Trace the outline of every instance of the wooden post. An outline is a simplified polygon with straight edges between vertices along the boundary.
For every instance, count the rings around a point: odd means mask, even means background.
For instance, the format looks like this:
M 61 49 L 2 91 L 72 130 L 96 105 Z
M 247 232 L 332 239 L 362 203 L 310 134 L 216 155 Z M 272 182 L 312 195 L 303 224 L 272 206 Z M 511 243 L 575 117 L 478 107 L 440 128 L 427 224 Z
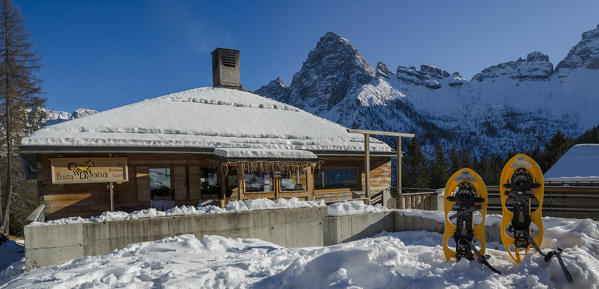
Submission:
M 219 164 L 218 179 L 218 183 L 219 181 L 221 191 L 220 194 L 220 207 L 225 207 L 227 203 L 226 194 L 226 182 L 225 169 L 223 165 L 224 164 Z
M 402 189 L 402 173 L 401 175 L 402 169 L 402 151 L 401 136 L 397 136 L 397 149 L 396 172 L 396 184 L 397 188 L 396 205 L 397 209 L 405 209 L 405 199 L 403 198 Z
M 401 149 L 401 138 L 403 137 L 412 138 L 416 136 L 414 134 L 406 133 L 391 132 L 381 131 L 367 130 L 355 129 L 347 129 L 347 133 L 355 133 L 364 134 L 365 152 L 365 171 L 366 169 L 365 178 L 365 192 L 369 202 L 370 200 L 370 191 L 369 176 L 370 170 L 369 155 L 370 157 L 369 148 L 369 135 L 371 134 L 375 135 L 396 136 L 397 138 L 397 177 L 396 175 L 397 183 L 397 192 L 396 207 L 399 209 L 403 209 L 406 207 L 404 197 L 402 193 L 401 174 L 401 160 L 402 156 Z
M 370 163 L 369 138 L 369 134 L 364 134 L 364 138 L 365 158 L 365 196 L 367 200 L 367 204 L 370 204 Z
M 238 165 L 236 168 L 237 173 L 238 177 L 238 200 L 240 201 L 244 201 L 245 185 L 245 171 L 243 170 L 241 165 Z
M 112 182 L 111 181 L 109 185 L 110 193 L 110 211 L 114 211 L 115 210 L 114 203 L 114 183 Z

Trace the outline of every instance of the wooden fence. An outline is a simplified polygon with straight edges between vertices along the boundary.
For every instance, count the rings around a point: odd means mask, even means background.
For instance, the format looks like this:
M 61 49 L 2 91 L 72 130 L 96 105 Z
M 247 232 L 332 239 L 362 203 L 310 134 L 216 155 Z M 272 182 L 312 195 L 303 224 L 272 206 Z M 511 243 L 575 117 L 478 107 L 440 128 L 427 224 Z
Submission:
M 405 209 L 437 210 L 437 194 L 434 189 L 426 188 L 402 188 L 402 196 L 405 205 Z M 391 204 L 395 204 L 397 197 L 397 192 L 395 187 L 391 187 L 391 200 L 388 202 Z
M 568 218 L 590 218 L 594 220 L 599 220 L 599 186 L 545 186 L 543 205 L 543 216 L 561 217 Z M 488 208 L 488 213 L 501 213 L 501 203 L 499 191 L 499 186 L 488 186 L 489 197 Z
M 543 205 L 543 216 L 570 218 L 590 218 L 594 220 L 599 220 L 599 186 L 545 186 Z M 404 198 L 405 208 L 410 209 L 436 210 L 438 206 L 443 204 L 437 204 L 437 195 L 434 189 L 426 188 L 402 188 L 402 197 Z M 499 192 L 499 186 L 488 186 L 488 214 L 501 214 L 501 202 Z M 392 199 L 389 203 L 394 204 L 397 197 L 396 189 L 392 187 L 391 192 Z

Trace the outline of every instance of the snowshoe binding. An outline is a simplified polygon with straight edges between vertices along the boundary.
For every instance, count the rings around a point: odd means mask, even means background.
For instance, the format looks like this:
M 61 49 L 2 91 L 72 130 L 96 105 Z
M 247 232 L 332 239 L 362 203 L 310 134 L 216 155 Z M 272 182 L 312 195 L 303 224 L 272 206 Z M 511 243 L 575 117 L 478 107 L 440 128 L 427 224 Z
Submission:
M 445 226 L 443 240 L 443 248 L 447 260 L 456 259 L 458 262 L 462 257 L 471 260 L 476 260 L 495 273 L 501 274 L 502 273 L 490 265 L 487 260 L 489 256 L 484 256 L 485 246 L 484 223 L 486 215 L 488 198 L 486 186 L 480 176 L 475 172 L 468 168 L 463 168 L 452 175 L 446 184 L 444 198 Z M 479 212 L 482 219 L 479 224 L 475 224 L 474 216 L 475 212 Z M 447 245 L 451 237 L 455 242 L 455 251 Z M 480 243 L 480 251 L 474 244 L 476 238 Z
M 541 251 L 538 245 L 542 243 L 544 231 L 542 219 L 542 208 L 544 192 L 544 185 L 543 174 L 537 163 L 531 158 L 524 154 L 518 154 L 508 161 L 501 174 L 500 196 L 502 205 L 501 238 L 506 250 L 511 258 L 518 264 L 532 247 L 543 256 L 547 262 L 554 256 L 556 256 L 568 281 L 572 283 L 572 279 L 561 257 L 562 250 L 559 248 L 546 254 Z M 536 225 L 536 231 L 531 227 Z

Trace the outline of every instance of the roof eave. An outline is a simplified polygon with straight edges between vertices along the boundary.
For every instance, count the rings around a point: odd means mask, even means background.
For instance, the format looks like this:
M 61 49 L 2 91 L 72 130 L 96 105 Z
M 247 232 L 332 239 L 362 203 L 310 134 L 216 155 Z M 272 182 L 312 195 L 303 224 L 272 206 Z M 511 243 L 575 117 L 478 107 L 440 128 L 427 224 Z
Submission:
M 163 153 L 214 154 L 214 148 L 182 147 L 172 147 L 158 146 L 146 147 L 142 146 L 138 147 L 118 146 L 47 146 L 25 145 L 21 145 L 21 154 L 41 154 L 64 153 Z M 332 150 L 322 151 L 315 151 L 309 150 L 319 157 L 326 156 L 363 156 L 365 155 L 363 151 L 336 151 Z M 371 151 L 370 154 L 373 157 L 388 157 L 393 158 L 397 157 L 397 153 L 394 151 Z

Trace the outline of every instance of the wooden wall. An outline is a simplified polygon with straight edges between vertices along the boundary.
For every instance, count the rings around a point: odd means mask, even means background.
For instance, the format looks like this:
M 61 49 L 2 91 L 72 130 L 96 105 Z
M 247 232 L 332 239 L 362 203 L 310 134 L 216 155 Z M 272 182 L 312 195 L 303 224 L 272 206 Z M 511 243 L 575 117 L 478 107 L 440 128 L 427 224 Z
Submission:
M 365 199 L 365 174 L 364 157 L 323 157 L 324 162 L 321 168 L 357 168 L 359 172 L 359 180 L 358 188 L 354 188 L 346 190 L 339 189 L 325 190 L 314 190 L 315 199 L 323 199 L 328 202 L 332 202 L 353 199 Z M 370 195 L 372 196 L 386 189 L 390 189 L 391 185 L 391 162 L 389 157 L 371 157 L 370 164 Z
M 215 164 L 207 160 L 211 157 L 207 155 L 173 154 L 137 154 L 121 155 L 114 154 L 111 156 L 123 156 L 128 158 L 129 182 L 116 183 L 114 187 L 115 197 L 115 210 L 128 211 L 150 208 L 150 193 L 148 172 L 150 167 L 166 167 L 171 168 L 171 177 L 174 181 L 173 186 L 176 205 L 196 205 L 201 198 L 218 198 L 218 195 L 202 196 L 199 192 L 199 168 L 213 166 Z M 55 185 L 51 183 L 49 158 L 58 157 L 104 157 L 108 155 L 94 155 L 41 155 L 40 160 L 40 167 L 38 178 L 40 185 L 40 199 L 47 202 L 46 213 L 47 220 L 71 216 L 78 216 L 87 217 L 97 215 L 110 209 L 109 189 L 108 184 L 75 184 Z M 190 185 L 189 180 L 194 180 Z M 193 177 L 195 173 L 198 177 Z
M 150 193 L 148 172 L 150 167 L 166 167 L 171 168 L 171 178 L 173 182 L 175 205 L 197 205 L 201 199 L 219 199 L 220 194 L 206 195 L 201 193 L 199 184 L 200 168 L 216 167 L 211 155 L 187 154 L 112 154 L 113 157 L 127 157 L 128 165 L 129 181 L 115 184 L 115 210 L 130 211 L 150 208 Z M 38 176 L 40 200 L 46 202 L 46 216 L 48 220 L 72 216 L 88 217 L 98 215 L 110 209 L 109 184 L 74 184 L 56 185 L 51 183 L 50 166 L 49 158 L 60 157 L 107 157 L 107 154 L 82 154 L 60 155 L 42 155 L 40 159 Z M 306 169 L 307 178 L 306 191 L 290 192 L 254 193 L 243 193 L 243 177 L 239 177 L 239 191 L 234 192 L 232 199 L 273 198 L 283 197 L 285 198 L 296 197 L 307 200 L 316 199 L 327 199 L 327 195 L 334 198 L 345 194 L 349 199 L 364 196 L 364 159 L 359 157 L 323 157 L 324 162 L 321 168 L 334 167 L 353 167 L 358 168 L 360 177 L 358 189 L 318 191 L 314 191 L 313 173 L 311 168 Z M 390 158 L 383 158 L 371 157 L 371 195 L 391 187 L 391 165 Z M 224 178 L 219 178 L 219 184 L 224 183 Z

